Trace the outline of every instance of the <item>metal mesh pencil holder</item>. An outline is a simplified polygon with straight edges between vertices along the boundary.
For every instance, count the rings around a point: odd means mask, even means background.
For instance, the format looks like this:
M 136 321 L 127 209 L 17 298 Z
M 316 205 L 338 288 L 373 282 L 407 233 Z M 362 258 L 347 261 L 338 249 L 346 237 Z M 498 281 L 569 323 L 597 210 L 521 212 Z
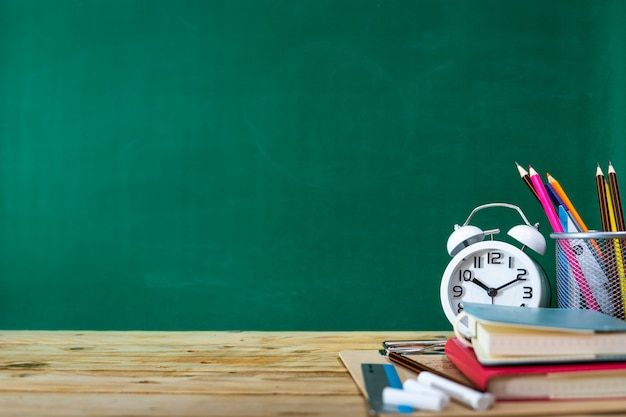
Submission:
M 626 308 L 626 273 L 624 267 L 624 256 L 626 256 L 626 232 L 583 232 L 579 233 L 554 233 L 550 235 L 556 241 L 556 277 L 557 307 L 562 308 L 593 309 L 618 318 L 624 320 Z

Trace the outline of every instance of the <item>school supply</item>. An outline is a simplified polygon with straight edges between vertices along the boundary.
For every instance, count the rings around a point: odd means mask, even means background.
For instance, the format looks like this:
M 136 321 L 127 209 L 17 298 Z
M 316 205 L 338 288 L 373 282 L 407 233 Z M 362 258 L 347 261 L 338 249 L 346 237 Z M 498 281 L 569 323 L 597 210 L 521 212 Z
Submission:
M 575 207 L 564 190 L 560 183 L 551 175 L 548 173 L 546 174 L 548 181 L 548 183 L 552 185 L 553 188 L 559 196 L 563 202 L 567 211 L 574 219 L 579 228 L 584 232 L 588 232 L 588 229 Z
M 585 233 L 572 232 L 568 233 L 554 233 L 549 235 L 554 239 L 557 257 L 556 268 L 557 298 L 557 304 L 559 308 L 589 308 L 581 294 L 583 289 L 579 286 L 573 272 L 573 268 L 565 259 L 565 249 L 574 248 L 574 253 L 578 260 L 581 271 L 593 292 L 602 313 L 621 319 L 624 319 L 623 298 L 624 292 L 621 288 L 623 274 L 622 257 L 618 257 L 615 250 L 615 239 L 625 239 L 626 232 L 589 232 Z M 599 247 L 599 252 L 594 249 Z
M 412 412 L 413 409 L 429 411 L 442 411 L 449 403 L 449 397 L 441 391 L 432 390 L 437 394 L 430 393 L 414 392 L 401 388 L 385 387 L 382 392 L 382 401 L 385 406 L 392 407 L 398 407 L 398 412 Z
M 535 196 L 539 195 L 539 200 L 554 231 L 551 236 L 556 242 L 557 274 L 556 284 L 557 304 L 559 308 L 576 308 L 596 310 L 621 319 L 625 319 L 626 309 L 626 271 L 623 251 L 626 244 L 626 236 L 620 195 L 616 172 L 611 162 L 609 162 L 608 182 L 598 163 L 596 170 L 596 188 L 602 233 L 589 229 L 575 208 L 559 182 L 551 175 L 547 174 L 548 182 L 544 185 L 536 171 L 529 166 L 529 176 Z M 519 164 L 515 162 L 521 175 Z
M 531 181 L 535 191 L 539 198 L 539 202 L 540 202 L 551 225 L 553 230 L 558 233 L 563 232 L 564 230 L 558 218 L 558 216 L 550 200 L 544 185 L 543 184 L 539 175 L 534 169 L 533 167 L 529 167 L 529 173 Z
M 603 231 L 611 231 L 611 222 L 609 212 L 608 200 L 607 198 L 606 181 L 603 173 L 601 169 L 599 163 L 596 170 L 596 188 L 598 199 L 599 210 L 601 218 L 601 226 Z
M 575 278 L 577 284 L 580 288 L 586 304 L 588 308 L 600 311 L 600 307 L 589 283 L 583 274 L 575 254 L 574 248 L 572 248 L 567 241 L 563 243 L 562 249 L 571 271 Z M 540 202 L 551 225 L 554 233 L 563 233 L 564 231 L 555 209 L 550 201 L 544 186 L 537 172 L 530 166 L 529 172 L 532 183 L 540 199 Z
M 405 389 L 411 389 L 414 391 L 419 385 L 442 391 L 458 402 L 474 409 L 479 410 L 485 410 L 491 407 L 496 399 L 493 396 L 477 391 L 475 386 L 455 378 L 441 371 L 434 369 L 423 363 L 399 353 L 391 351 L 385 350 L 388 359 L 417 374 L 417 380 L 407 380 L 403 385 Z
M 541 203 L 539 196 L 535 190 L 530 179 L 530 176 L 527 170 L 524 169 L 519 163 L 515 162 L 516 165 L 521 178 L 538 201 Z
M 466 386 L 430 372 L 425 371 L 418 374 L 417 381 L 432 388 L 440 390 L 447 394 L 456 401 L 476 410 L 483 411 L 491 407 L 495 401 L 495 396 L 490 393 L 479 392 Z
M 405 355 L 394 352 L 386 352 L 386 356 L 390 361 L 403 367 L 419 375 L 422 372 L 428 372 L 432 374 L 437 375 L 443 378 L 446 378 L 459 384 L 468 385 L 465 381 L 456 380 L 443 372 L 432 368 L 425 364 Z M 475 387 L 467 385 L 469 388 L 475 388 Z M 445 342 L 444 344 L 444 350 L 445 348 Z
M 593 360 L 626 360 L 626 322 L 593 310 L 579 309 L 531 308 L 514 307 L 473 303 L 465 303 L 463 314 L 467 314 L 471 343 L 481 363 L 488 364 L 589 361 Z M 459 334 L 461 341 L 466 339 Z
M 616 222 L 617 222 L 616 226 L 616 231 L 625 231 L 626 227 L 621 201 L 620 192 L 616 172 L 611 162 L 609 160 L 608 174 L 609 180 L 610 194 L 614 205 Z
M 479 361 L 473 349 L 456 338 L 448 339 L 445 349 L 447 358 L 469 379 L 481 389 L 492 394 L 499 400 L 581 399 L 600 398 L 621 398 L 626 397 L 626 361 L 614 362 L 599 362 L 548 364 L 539 365 L 497 366 L 486 366 Z
M 451 380 L 441 374 L 437 374 L 427 371 L 422 371 L 418 374 L 417 379 L 406 379 L 403 383 L 392 364 L 361 363 L 361 369 L 370 405 L 370 411 L 377 414 L 383 412 L 393 413 L 397 412 L 404 413 L 410 412 L 414 409 L 430 411 L 441 411 L 449 405 L 451 398 L 471 408 L 485 410 L 493 405 L 495 398 L 490 394 L 486 394 L 475 390 Z
M 441 416 L 478 416 L 482 417 L 499 416 L 530 416 L 534 415 L 549 416 L 562 416 L 623 413 L 626 408 L 626 396 L 599 401 L 593 398 L 572 398 L 565 401 L 547 401 L 540 399 L 535 401 L 497 400 L 495 406 L 485 411 L 477 412 L 452 400 L 447 408 L 436 415 Z M 340 359 L 363 396 L 367 399 L 367 394 L 361 369 L 362 363 L 375 363 L 384 364 L 389 363 L 388 358 L 380 353 L 380 349 L 371 349 L 369 350 L 346 350 L 338 352 Z M 406 354 L 416 360 L 445 373 L 450 377 L 457 379 L 467 380 L 466 376 L 453 364 L 445 354 Z M 395 367 L 402 381 L 416 378 L 416 374 L 400 366 Z M 427 416 L 433 416 L 433 412 L 417 412 L 412 415 Z M 424 338 L 430 338 L 432 333 L 424 334 Z M 418 334 L 412 333 L 411 337 L 416 337 Z
M 383 400 L 383 391 L 386 387 L 401 388 L 402 384 L 393 366 L 389 364 L 384 364 L 362 363 L 361 368 L 369 401 L 371 413 L 376 414 L 383 412 L 399 412 L 397 405 L 386 405 Z
M 382 344 L 385 353 L 411 353 L 434 354 L 443 354 L 444 352 L 445 340 L 437 339 L 431 339 L 427 340 L 385 340 Z

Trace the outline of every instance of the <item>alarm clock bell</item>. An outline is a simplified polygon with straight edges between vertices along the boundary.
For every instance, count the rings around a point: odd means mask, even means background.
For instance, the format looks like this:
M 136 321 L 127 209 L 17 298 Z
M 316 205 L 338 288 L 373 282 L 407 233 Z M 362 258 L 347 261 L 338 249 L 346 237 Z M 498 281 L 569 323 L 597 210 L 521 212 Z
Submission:
M 484 240 L 485 236 L 497 234 L 501 231 L 496 229 L 484 231 L 477 227 L 469 224 L 473 216 L 480 210 L 493 207 L 506 207 L 517 211 L 520 215 L 525 224 L 517 225 L 512 228 L 506 233 L 511 237 L 522 244 L 523 246 L 531 249 L 542 256 L 545 252 L 546 248 L 546 243 L 545 239 L 538 229 L 538 225 L 531 225 L 519 207 L 506 203 L 490 203 L 476 207 L 471 213 L 462 226 L 455 225 L 455 230 L 449 237 L 447 243 L 447 249 L 450 256 L 454 256 L 463 249 L 470 245 Z

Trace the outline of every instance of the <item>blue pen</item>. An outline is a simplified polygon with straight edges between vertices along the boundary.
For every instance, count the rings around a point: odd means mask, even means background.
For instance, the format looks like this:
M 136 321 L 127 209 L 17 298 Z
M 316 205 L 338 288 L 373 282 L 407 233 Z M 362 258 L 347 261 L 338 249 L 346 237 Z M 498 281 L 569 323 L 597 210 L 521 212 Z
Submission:
M 581 231 L 581 227 L 571 214 L 565 203 L 552 184 L 548 182 L 549 183 L 545 183 L 548 194 L 553 202 L 559 209 L 559 217 L 561 221 L 562 226 L 565 232 L 572 232 Z M 563 210 L 565 214 L 562 217 L 561 210 Z
M 557 293 L 559 298 L 558 302 L 559 306 L 566 307 L 573 307 L 570 303 L 570 295 L 574 295 L 573 300 L 580 300 L 579 289 L 571 273 L 570 267 L 566 257 L 562 251 L 558 251 L 559 259 L 560 271 L 557 281 Z M 564 229 L 569 232 L 568 223 L 568 216 L 563 206 L 559 205 L 558 207 L 559 219 Z

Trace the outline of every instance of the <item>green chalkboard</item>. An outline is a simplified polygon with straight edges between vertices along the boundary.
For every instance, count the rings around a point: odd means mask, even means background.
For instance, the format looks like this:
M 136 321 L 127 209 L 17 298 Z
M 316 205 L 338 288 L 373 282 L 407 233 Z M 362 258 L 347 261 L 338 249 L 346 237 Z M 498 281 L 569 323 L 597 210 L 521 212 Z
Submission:
M 515 160 L 557 177 L 592 227 L 599 227 L 594 184 L 595 164 L 610 161 L 626 175 L 625 112 L 626 3 L 621 1 L 379 0 L 180 0 L 0 0 L 0 329 L 146 329 L 284 330 L 449 329 L 439 305 L 439 280 L 448 261 L 445 243 L 455 223 L 463 222 L 473 207 L 496 200 L 516 204 L 549 235 L 546 217 L 517 174 Z M 519 222 L 514 213 L 497 210 L 475 220 L 480 228 L 507 227 Z M 554 247 L 551 241 L 541 261 L 554 278 Z

